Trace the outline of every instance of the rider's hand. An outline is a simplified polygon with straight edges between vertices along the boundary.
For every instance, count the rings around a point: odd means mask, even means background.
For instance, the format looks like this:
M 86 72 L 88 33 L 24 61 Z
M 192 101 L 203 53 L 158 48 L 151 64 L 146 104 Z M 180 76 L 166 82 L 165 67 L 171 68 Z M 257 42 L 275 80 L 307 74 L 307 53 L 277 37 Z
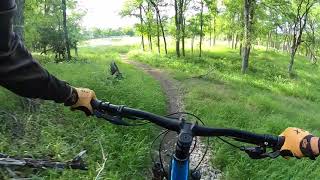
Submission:
M 298 128 L 294 128 L 290 127 L 284 131 L 279 135 L 285 137 L 285 140 L 283 145 L 280 151 L 282 156 L 288 157 L 289 156 L 293 156 L 297 158 L 300 158 L 305 156 L 311 158 L 311 159 L 315 159 L 315 157 L 319 155 L 319 145 L 320 147 L 319 138 L 315 137 L 307 131 Z
M 93 109 L 91 105 L 91 100 L 96 99 L 96 96 L 94 91 L 86 88 L 73 88 L 73 90 L 72 94 L 70 98 L 73 103 L 70 104 L 71 108 L 71 110 L 80 110 L 84 112 L 88 116 L 93 114 Z

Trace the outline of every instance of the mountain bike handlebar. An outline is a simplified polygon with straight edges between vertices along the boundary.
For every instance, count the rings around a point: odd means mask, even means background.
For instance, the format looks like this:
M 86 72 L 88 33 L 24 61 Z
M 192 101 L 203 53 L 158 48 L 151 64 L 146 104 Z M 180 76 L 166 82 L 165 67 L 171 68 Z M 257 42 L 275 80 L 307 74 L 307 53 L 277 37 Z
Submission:
M 182 121 L 177 121 L 177 119 L 170 118 L 161 116 L 148 112 L 119 105 L 115 105 L 108 102 L 104 102 L 99 100 L 92 100 L 91 104 L 94 110 L 100 112 L 120 117 L 135 119 L 141 119 L 146 120 L 159 126 L 169 130 L 174 131 L 179 133 L 182 128 Z M 194 136 L 211 136 L 209 137 L 218 136 L 222 136 L 234 138 L 235 140 L 252 144 L 259 145 L 276 149 L 280 149 L 284 142 L 284 137 L 277 136 L 265 134 L 257 134 L 245 131 L 235 129 L 221 128 L 212 128 L 201 126 L 196 124 L 192 124 L 192 132 Z

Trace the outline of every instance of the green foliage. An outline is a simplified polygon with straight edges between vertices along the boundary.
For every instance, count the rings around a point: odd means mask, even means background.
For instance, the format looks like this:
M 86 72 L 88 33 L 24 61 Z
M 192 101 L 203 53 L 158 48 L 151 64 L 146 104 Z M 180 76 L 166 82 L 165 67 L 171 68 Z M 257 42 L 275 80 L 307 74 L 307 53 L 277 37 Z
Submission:
M 237 51 L 221 47 L 217 47 L 205 53 L 203 58 L 196 58 L 191 56 L 181 59 L 177 59 L 172 52 L 167 56 L 161 56 L 150 53 L 142 53 L 138 51 L 131 51 L 130 56 L 145 63 L 169 70 L 175 77 L 181 81 L 185 89 L 185 104 L 187 110 L 200 116 L 208 126 L 217 127 L 238 128 L 259 133 L 279 134 L 286 128 L 291 126 L 307 129 L 319 136 L 320 125 L 319 121 L 318 104 L 320 97 L 318 91 L 320 84 L 318 80 L 320 71 L 319 66 L 313 66 L 303 57 L 297 56 L 298 76 L 292 80 L 285 72 L 287 66 L 286 62 L 289 57 L 285 54 L 255 50 L 252 56 L 251 70 L 245 75 L 241 74 L 239 64 L 242 60 Z M 244 153 L 218 141 L 213 141 L 213 164 L 222 170 L 225 179 L 316 179 L 320 174 L 319 161 L 301 160 L 294 159 L 286 160 L 281 158 L 261 160 L 252 160 Z
M 73 112 L 62 105 L 51 102 L 44 102 L 41 106 L 38 112 L 29 114 L 21 110 L 18 98 L 14 95 L 5 90 L 1 89 L 0 94 L 1 103 L 0 109 L 14 114 L 21 123 L 20 126 L 16 127 L 14 121 L 8 116 L 0 114 L 1 129 L 0 134 L 1 139 L 0 146 L 0 152 L 13 155 L 31 155 L 35 157 L 42 158 L 50 156 L 57 160 L 68 160 L 85 148 L 89 152 L 85 158 L 89 166 L 89 171 L 83 171 L 66 170 L 62 172 L 51 170 L 44 170 L 33 173 L 33 178 L 54 179 L 89 179 L 94 179 L 97 174 L 96 170 L 103 161 L 101 152 L 100 143 L 104 149 L 107 159 L 106 166 L 101 175 L 100 179 L 140 179 L 149 175 L 148 170 L 150 166 L 149 148 L 153 137 L 157 133 L 157 129 L 150 125 L 132 128 L 118 127 L 103 120 L 90 117 L 86 117 L 82 112 Z M 156 113 L 161 114 L 165 114 L 165 99 L 159 84 L 151 77 L 129 65 L 121 63 L 119 60 L 119 53 L 124 53 L 128 51 L 127 47 L 110 48 L 110 47 L 82 48 L 79 55 L 82 60 L 76 63 L 47 63 L 46 57 L 41 59 L 47 69 L 58 77 L 67 81 L 74 86 L 87 87 L 95 90 L 98 98 L 103 99 L 118 104 L 124 104 L 132 107 L 144 109 Z M 109 64 L 112 60 L 116 60 L 124 77 L 124 80 L 114 80 L 109 73 Z M 1 170 L 0 176 L 3 180 L 5 171 Z M 19 136 L 11 135 L 15 130 Z
M 25 10 L 25 40 L 27 47 L 34 50 L 39 51 L 45 54 L 48 52 L 53 52 L 56 56 L 57 60 L 58 59 L 64 58 L 66 51 L 62 20 L 62 12 L 61 1 L 50 0 L 42 1 L 44 0 L 38 1 L 33 0 L 29 1 L 26 1 Z M 77 48 L 77 43 L 82 40 L 80 21 L 85 14 L 86 13 L 78 9 L 76 1 L 72 0 L 68 0 L 67 3 L 68 14 L 67 21 L 67 25 L 69 33 L 69 40 L 72 48 Z

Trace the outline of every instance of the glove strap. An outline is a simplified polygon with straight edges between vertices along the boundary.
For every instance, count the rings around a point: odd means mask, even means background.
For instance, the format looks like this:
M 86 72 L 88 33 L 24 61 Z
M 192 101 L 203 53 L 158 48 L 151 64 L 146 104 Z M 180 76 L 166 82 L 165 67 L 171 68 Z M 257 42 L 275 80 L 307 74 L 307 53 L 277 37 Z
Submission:
M 304 137 L 302 141 L 300 143 L 300 148 L 302 153 L 306 156 L 313 160 L 315 160 L 315 158 L 317 155 L 313 150 L 311 146 L 311 139 L 315 137 L 313 135 L 309 135 L 305 137 Z M 319 144 L 318 146 L 318 152 L 319 150 Z
M 75 88 L 71 87 L 71 91 L 70 95 L 64 103 L 65 106 L 71 106 L 77 103 L 78 99 L 79 99 L 78 94 Z

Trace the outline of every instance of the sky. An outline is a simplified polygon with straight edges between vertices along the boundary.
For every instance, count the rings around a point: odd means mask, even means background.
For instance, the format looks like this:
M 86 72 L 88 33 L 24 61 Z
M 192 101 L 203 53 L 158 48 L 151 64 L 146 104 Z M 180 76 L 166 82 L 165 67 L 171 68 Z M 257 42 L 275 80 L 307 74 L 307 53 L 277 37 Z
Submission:
M 126 27 L 131 26 L 136 23 L 136 19 L 134 18 L 123 18 L 118 14 L 121 10 L 123 3 L 124 5 L 125 0 L 78 0 L 78 4 L 80 9 L 85 9 L 87 12 L 86 16 L 83 18 L 82 25 L 87 28 L 94 28 L 92 27 L 101 28 L 111 28 Z

